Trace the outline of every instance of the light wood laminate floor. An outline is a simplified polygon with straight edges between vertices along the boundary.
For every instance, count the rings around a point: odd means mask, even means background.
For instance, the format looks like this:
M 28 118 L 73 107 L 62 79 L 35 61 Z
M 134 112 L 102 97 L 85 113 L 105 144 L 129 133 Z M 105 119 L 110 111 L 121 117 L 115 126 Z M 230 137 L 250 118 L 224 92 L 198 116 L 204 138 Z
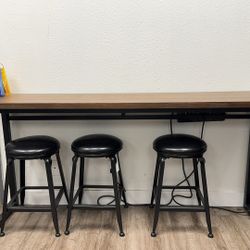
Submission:
M 64 250 L 75 250 L 80 249 L 93 250 L 106 250 L 110 249 L 119 250 L 148 250 L 160 249 L 173 250 L 171 249 L 180 250 L 184 249 L 197 250 L 206 249 L 210 250 L 215 249 L 250 249 L 250 217 L 237 215 L 223 211 L 212 209 L 212 219 L 214 234 L 215 238 L 211 239 L 207 237 L 207 229 L 205 221 L 205 217 L 203 213 L 177 213 L 161 212 L 159 221 L 158 230 L 159 234 L 155 239 L 150 236 L 152 224 L 153 210 L 146 207 L 131 207 L 128 209 L 122 209 L 124 226 L 126 236 L 123 238 L 119 237 L 118 232 L 115 213 L 114 211 L 80 210 L 74 210 L 71 225 L 71 234 L 68 236 L 63 235 L 59 238 L 54 237 L 54 230 L 50 213 L 16 213 L 9 218 L 6 225 L 6 236 L 0 239 L 0 250 L 16 249 L 21 250 L 57 249 Z M 66 216 L 66 209 L 60 208 L 59 213 L 61 232 L 64 231 Z

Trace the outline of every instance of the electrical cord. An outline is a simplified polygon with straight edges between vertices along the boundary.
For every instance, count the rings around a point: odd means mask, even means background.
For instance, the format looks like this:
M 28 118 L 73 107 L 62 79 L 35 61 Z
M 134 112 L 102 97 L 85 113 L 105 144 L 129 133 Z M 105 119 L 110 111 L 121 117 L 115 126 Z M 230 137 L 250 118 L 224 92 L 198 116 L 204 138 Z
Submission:
M 101 206 L 105 205 L 103 206 L 108 206 L 115 202 L 115 196 L 113 195 L 101 195 L 103 196 L 99 196 L 97 199 L 97 205 Z M 103 204 L 100 202 L 103 198 L 104 199 L 106 198 L 112 198 L 112 200 L 105 204 Z M 125 192 L 127 191 L 124 189 L 120 190 L 122 189 L 119 190 L 120 194 L 120 198 L 121 196 L 120 201 L 123 202 L 125 204 L 124 200 L 122 198 L 122 191 L 126 191 Z
M 210 206 L 210 208 L 215 209 L 221 210 L 229 212 L 240 215 L 241 216 L 248 216 L 248 213 L 245 211 L 236 211 L 232 209 L 230 209 L 223 207 L 214 206 Z
M 168 206 L 173 202 L 178 205 L 180 206 L 184 206 L 186 205 L 182 204 L 176 200 L 177 197 L 182 198 L 191 199 L 193 196 L 193 191 L 191 188 L 190 181 L 189 183 L 189 178 L 193 175 L 194 171 L 195 170 L 191 171 L 189 175 L 188 176 L 185 169 L 185 165 L 183 157 L 182 160 L 182 170 L 184 177 L 184 179 L 180 182 L 174 186 L 171 192 L 171 197 L 169 202 L 164 205 L 167 206 Z M 185 195 L 178 194 L 174 194 L 176 190 L 177 187 L 182 186 L 180 185 L 186 182 L 188 187 L 190 194 L 189 196 Z M 173 133 L 173 122 L 171 118 L 169 123 L 170 127 L 170 132 L 172 136 Z M 202 124 L 201 135 L 201 139 L 203 138 L 205 123 L 205 121 L 203 121 Z M 173 113 L 172 114 L 173 116 Z
M 104 196 L 100 196 L 97 200 L 97 204 L 99 205 L 105 205 L 109 206 L 110 205 L 114 202 L 115 202 L 114 196 L 110 195 L 102 195 Z M 236 211 L 232 209 L 229 209 L 224 207 L 210 206 L 210 208 L 215 209 L 221 210 L 232 213 L 236 214 L 240 216 L 243 216 L 248 217 L 248 213 L 245 211 Z M 144 206 L 146 207 L 150 205 L 150 204 L 147 203 L 143 204 L 135 204 L 127 203 L 127 205 L 135 207 L 140 207 Z M 104 198 L 112 198 L 112 200 L 106 204 L 101 204 L 100 201 L 100 200 Z M 177 197 L 187 198 L 186 196 L 184 197 L 181 195 L 175 195 L 175 197 L 179 196 Z M 175 201 L 175 203 L 181 206 L 185 206 L 184 205 Z M 122 199 L 120 200 L 123 202 L 125 202 Z M 169 203 L 165 204 L 168 205 L 168 204 Z
M 101 206 L 105 205 L 103 206 L 108 206 L 115 202 L 115 196 L 113 195 L 101 195 L 103 196 L 98 197 L 97 201 L 97 205 Z M 111 198 L 113 199 L 109 202 L 105 204 L 101 204 L 101 202 L 100 201 L 105 198 Z M 123 199 L 121 197 L 120 202 L 121 200 L 124 204 L 125 203 Z
M 187 175 L 185 167 L 184 159 L 182 159 L 182 169 L 184 177 L 185 178 L 174 186 L 171 192 L 171 198 L 169 202 L 163 205 L 168 206 L 173 202 L 180 206 L 185 206 L 185 205 L 177 201 L 176 200 L 177 197 L 182 198 L 191 199 L 193 196 L 193 191 L 190 184 L 189 179 L 194 173 L 194 169 Z M 221 210 L 233 213 L 242 216 L 248 216 L 248 213 L 245 211 L 235 211 L 235 210 L 223 207 L 214 206 L 210 206 L 210 208 Z M 186 195 L 174 194 L 177 188 L 186 182 L 188 187 L 189 192 L 190 190 L 190 195 Z M 101 195 L 97 200 L 97 204 L 99 205 L 103 205 L 100 201 L 104 198 L 112 198 L 112 200 L 104 205 L 110 205 L 114 202 L 115 202 L 115 197 L 112 195 Z M 205 127 L 205 121 L 203 121 L 202 124 L 200 138 L 203 139 Z M 147 206 L 151 204 L 133 204 L 127 203 L 127 205 L 132 206 Z M 171 118 L 170 120 L 170 131 L 172 135 L 173 133 L 173 122 Z M 122 199 L 120 201 L 124 202 Z M 121 193 L 120 196 L 121 198 Z
M 98 197 L 97 201 L 97 205 L 101 206 L 102 205 L 107 205 L 107 206 L 112 204 L 115 200 L 114 196 L 112 195 L 103 195 L 99 197 Z M 106 204 L 101 204 L 100 200 L 105 198 L 112 198 L 112 200 Z
M 200 138 L 203 139 L 205 126 L 205 121 L 202 122 L 201 134 Z
M 183 198 L 187 198 L 191 199 L 193 197 L 193 193 L 191 188 L 189 188 L 190 194 L 189 196 L 177 194 L 174 194 L 175 191 L 177 187 L 184 183 L 184 182 L 188 182 L 187 183 L 189 187 L 191 186 L 189 181 L 188 179 L 193 175 L 194 171 L 194 170 L 188 175 L 187 175 L 185 170 L 184 159 L 182 159 L 182 168 L 185 179 L 184 179 L 180 182 L 173 187 L 175 188 L 173 188 L 171 193 L 171 197 L 170 201 L 166 204 L 165 205 L 165 206 L 169 206 L 173 201 L 178 205 L 181 206 L 185 206 L 185 205 L 178 202 L 175 198 L 178 197 Z
M 102 195 L 97 199 L 97 203 L 99 206 L 103 205 L 108 206 L 115 202 L 115 199 L 113 195 Z M 230 212 L 241 216 L 245 216 L 248 217 L 248 213 L 245 211 L 235 211 L 235 210 L 224 207 L 212 206 L 210 206 L 210 208 L 215 209 L 222 210 L 228 212 Z M 177 197 L 188 198 L 192 198 L 191 195 L 189 197 L 182 195 L 172 195 L 170 202 L 169 202 L 166 204 L 165 205 L 167 206 L 171 204 L 173 200 L 175 201 L 175 203 L 181 206 L 186 206 L 180 203 L 175 200 L 174 200 L 176 196 Z M 135 204 L 127 203 L 127 205 L 135 207 L 148 206 L 151 204 Z M 100 200 L 104 198 L 111 198 L 113 199 L 109 202 L 105 204 L 101 204 Z M 177 185 L 175 186 L 180 185 L 185 181 L 183 179 L 183 181 L 177 184 Z M 191 173 L 185 178 L 189 178 L 193 173 Z M 124 202 L 122 199 L 120 200 L 123 202 Z M 172 192 L 173 194 L 173 191 Z
M 187 176 L 185 169 L 184 160 L 183 158 L 182 161 L 182 169 L 184 177 L 184 179 L 176 185 L 175 186 L 172 191 L 171 193 L 171 197 L 170 201 L 166 204 L 166 206 L 170 205 L 173 201 L 178 205 L 180 206 L 184 206 L 186 205 L 179 203 L 181 202 L 177 202 L 175 198 L 178 197 L 185 198 L 189 198 L 189 199 L 193 197 L 193 190 L 190 188 L 189 188 L 190 194 L 190 196 L 179 195 L 175 195 L 174 193 L 177 187 L 186 182 L 188 186 L 189 187 L 191 187 L 189 180 L 189 178 L 193 175 L 194 171 L 194 170 Z M 248 213 L 245 211 L 237 211 L 223 207 L 214 206 L 210 206 L 210 208 L 221 210 L 229 212 L 243 216 L 248 216 Z M 204 136 L 205 125 L 207 123 L 204 121 L 203 120 L 200 137 L 202 140 Z M 171 118 L 170 120 L 170 131 L 172 135 L 173 133 L 173 123 Z

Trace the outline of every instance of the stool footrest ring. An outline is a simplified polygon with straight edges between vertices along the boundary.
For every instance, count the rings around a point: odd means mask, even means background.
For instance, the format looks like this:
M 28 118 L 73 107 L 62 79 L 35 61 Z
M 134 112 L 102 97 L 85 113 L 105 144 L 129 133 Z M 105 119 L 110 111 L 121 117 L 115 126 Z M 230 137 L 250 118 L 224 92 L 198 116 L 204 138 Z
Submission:
M 83 209 L 97 210 L 99 209 L 112 210 L 116 208 L 116 206 L 114 205 L 95 205 L 79 204 L 81 205 L 76 204 L 72 206 L 74 207 L 72 208 Z
M 205 212 L 205 208 L 200 206 L 164 206 L 166 207 L 162 206 L 160 208 L 161 211 L 170 211 L 187 212 Z
M 48 189 L 48 187 L 46 186 L 26 186 L 28 187 L 24 187 L 20 188 L 8 203 L 7 206 L 7 210 L 11 211 L 28 212 L 40 212 L 51 211 L 51 206 L 47 205 L 38 205 L 20 206 L 15 206 L 14 203 L 19 194 L 24 190 L 31 190 L 44 189 Z M 59 189 L 59 191 L 55 199 L 55 204 L 57 208 L 64 192 L 63 187 L 64 186 L 55 186 L 54 189 Z

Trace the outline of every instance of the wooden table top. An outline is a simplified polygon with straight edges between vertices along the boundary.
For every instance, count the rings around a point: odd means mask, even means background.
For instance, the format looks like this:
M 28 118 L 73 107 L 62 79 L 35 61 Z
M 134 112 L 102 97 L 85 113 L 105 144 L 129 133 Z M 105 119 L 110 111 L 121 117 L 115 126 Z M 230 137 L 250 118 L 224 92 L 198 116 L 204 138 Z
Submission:
M 196 109 L 223 108 L 250 108 L 250 91 L 240 92 L 205 92 L 197 93 L 199 92 L 191 93 L 129 93 L 95 94 L 13 94 L 10 96 L 0 98 L 0 110 L 9 109 L 79 109 L 165 109 L 171 109 L 192 108 Z

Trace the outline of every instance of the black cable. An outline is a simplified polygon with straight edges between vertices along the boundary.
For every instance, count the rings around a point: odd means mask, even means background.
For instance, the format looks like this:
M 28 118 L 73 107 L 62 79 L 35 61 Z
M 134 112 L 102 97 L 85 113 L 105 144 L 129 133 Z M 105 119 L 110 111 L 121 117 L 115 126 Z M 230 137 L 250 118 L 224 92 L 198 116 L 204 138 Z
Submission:
M 200 138 L 203 139 L 204 131 L 205 125 L 205 121 L 203 121 L 202 124 L 201 134 Z
M 113 195 L 103 195 L 97 198 L 97 205 L 101 206 L 100 205 L 108 206 L 112 204 L 114 201 L 115 203 L 115 196 Z M 112 200 L 106 204 L 101 204 L 100 200 L 105 198 L 112 198 Z M 117 159 L 119 167 L 120 167 L 120 164 L 119 153 L 117 153 Z M 121 193 L 123 190 L 119 190 L 120 194 L 120 197 L 122 197 L 122 194 Z M 122 198 L 119 199 L 123 202 L 124 202 Z M 120 182 L 119 185 L 120 187 Z M 126 193 L 126 190 L 124 190 L 125 191 Z
M 176 201 L 176 197 L 183 198 L 191 199 L 193 196 L 193 191 L 191 188 L 190 181 L 189 183 L 189 178 L 193 175 L 194 171 L 194 170 L 187 176 L 185 169 L 184 159 L 182 157 L 182 169 L 184 177 L 184 179 L 176 185 L 174 187 L 172 190 L 171 194 L 171 198 L 169 202 L 166 204 L 165 204 L 166 206 L 170 205 L 173 201 L 178 205 L 180 206 L 184 206 L 186 205 L 179 203 L 181 202 Z M 189 190 L 190 192 L 190 196 L 182 195 L 179 194 L 175 195 L 174 193 L 176 189 L 176 187 L 180 186 L 180 185 L 185 182 L 186 182 Z M 202 124 L 201 133 L 200 138 L 203 139 L 204 132 L 205 126 L 205 121 L 203 121 Z M 170 128 L 171 134 L 173 134 L 173 130 L 172 119 L 170 119 Z
M 111 203 L 115 202 L 115 196 L 113 195 L 103 195 L 99 197 L 98 197 L 97 201 L 97 205 L 100 205 L 104 206 L 102 205 L 106 206 L 107 204 L 107 206 L 113 204 Z M 113 199 L 109 202 L 105 204 L 101 204 L 100 200 L 104 198 L 111 198 Z M 120 201 L 124 203 L 125 203 L 123 199 L 121 198 L 120 197 Z
M 195 170 L 191 171 L 191 173 L 187 176 L 185 169 L 184 160 L 183 158 L 182 161 L 182 170 L 185 178 L 180 185 L 185 182 L 187 183 L 189 188 L 190 194 L 189 196 L 185 195 L 182 195 L 178 194 L 174 195 L 174 189 L 172 190 L 173 196 L 172 194 L 173 200 L 177 205 L 184 206 L 181 203 L 177 202 L 175 198 L 178 197 L 191 199 L 193 196 L 193 192 L 191 188 L 189 187 L 191 186 L 189 180 L 189 178 L 193 175 L 194 171 Z
M 182 159 L 182 167 L 183 173 L 185 178 L 180 182 L 173 187 L 175 188 L 173 188 L 171 193 L 171 197 L 170 201 L 166 204 L 165 205 L 165 206 L 169 206 L 173 201 L 178 205 L 182 206 L 186 206 L 185 205 L 178 202 L 177 202 L 175 198 L 177 197 L 186 198 L 191 198 L 193 197 L 193 193 L 191 188 L 189 188 L 190 192 L 190 195 L 189 196 L 177 194 L 174 194 L 175 191 L 177 187 L 184 183 L 184 182 L 188 182 L 187 183 L 189 187 L 191 186 L 189 181 L 188 179 L 193 175 L 194 171 L 194 170 L 188 175 L 187 175 L 185 170 L 184 159 Z
M 98 206 L 103 205 L 107 205 L 107 206 L 112 204 L 115 200 L 115 199 L 114 195 L 103 195 L 99 197 L 98 197 L 97 201 L 97 205 L 100 205 Z M 100 200 L 104 198 L 110 198 L 114 199 L 112 200 L 106 204 L 102 204 L 101 205 Z
M 174 190 L 175 192 L 176 188 L 186 181 L 188 186 L 189 187 L 191 186 L 189 180 L 188 180 L 192 175 L 194 173 L 194 169 L 187 177 L 187 175 L 185 170 L 184 159 L 182 159 L 182 169 L 185 179 L 176 185 L 173 189 L 171 193 L 171 197 L 170 201 L 166 204 L 167 206 L 171 204 L 173 200 L 177 205 L 184 206 L 186 206 L 180 203 L 175 200 L 176 197 L 187 198 L 191 198 L 193 197 L 193 193 L 191 188 L 188 189 L 190 190 L 190 196 L 178 195 L 174 195 Z M 210 206 L 210 208 L 221 210 L 229 212 L 243 216 L 248 216 L 248 213 L 245 211 L 237 211 L 223 207 L 214 206 Z M 205 125 L 206 121 L 203 121 L 202 124 L 201 133 L 200 137 L 202 140 L 204 135 Z M 170 124 L 171 135 L 173 132 L 172 121 Z
M 170 124 L 170 130 L 172 136 L 173 133 L 173 120 L 174 119 L 170 118 L 170 122 L 169 126 Z M 174 113 L 170 114 L 173 115 L 173 114 Z
M 245 211 L 235 211 L 235 210 L 223 207 L 214 206 L 210 206 L 210 208 L 215 209 L 221 210 L 232 213 L 242 216 L 247 216 L 248 218 L 248 213 Z M 102 195 L 104 196 L 100 196 L 97 200 L 97 204 L 100 205 L 104 205 L 100 203 L 100 200 L 104 198 L 114 198 L 111 201 L 106 204 L 103 204 L 108 206 L 110 205 L 114 202 L 115 202 L 114 196 L 110 195 Z M 174 201 L 175 197 L 190 198 L 191 198 L 189 195 L 189 197 L 182 195 L 173 195 L 169 203 L 165 204 L 166 206 L 170 205 L 173 200 L 176 204 L 177 204 L 181 206 L 185 206 L 184 205 L 180 203 L 175 200 Z M 127 203 L 127 205 L 135 207 L 148 206 L 151 204 L 135 204 Z M 123 202 L 125 202 L 122 199 L 120 200 Z M 176 185 L 177 186 L 179 183 Z
M 189 179 L 193 174 L 194 170 L 189 173 L 189 175 L 187 175 L 185 168 L 184 159 L 182 159 L 182 172 L 183 170 L 184 179 L 180 182 L 174 186 L 171 192 L 171 197 L 170 201 L 164 206 L 168 206 L 174 201 L 177 205 L 181 206 L 185 206 L 186 205 L 182 204 L 175 200 L 177 197 L 182 198 L 186 198 L 191 199 L 193 196 L 193 191 L 190 184 Z M 177 187 L 184 183 L 185 182 L 186 182 L 189 188 L 190 194 L 189 196 L 185 195 L 175 194 L 174 193 Z M 223 207 L 214 206 L 210 206 L 210 208 L 215 209 L 221 210 L 233 213 L 242 216 L 248 216 L 248 213 L 245 211 L 237 211 Z M 102 195 L 97 199 L 97 203 L 98 205 L 102 205 L 100 202 L 101 199 L 106 198 L 112 198 L 113 200 L 104 205 L 111 205 L 114 201 L 115 203 L 115 197 L 112 195 Z M 202 124 L 201 133 L 200 138 L 203 139 L 206 121 L 203 121 Z M 151 204 L 133 204 L 127 203 L 127 205 L 132 206 L 148 206 Z M 170 131 L 172 135 L 173 133 L 173 122 L 171 117 L 170 122 Z M 122 199 L 120 200 L 124 202 Z
M 248 216 L 248 213 L 245 211 L 237 211 L 223 207 L 214 206 L 210 206 L 210 208 L 215 209 L 221 210 L 237 214 L 243 216 Z

